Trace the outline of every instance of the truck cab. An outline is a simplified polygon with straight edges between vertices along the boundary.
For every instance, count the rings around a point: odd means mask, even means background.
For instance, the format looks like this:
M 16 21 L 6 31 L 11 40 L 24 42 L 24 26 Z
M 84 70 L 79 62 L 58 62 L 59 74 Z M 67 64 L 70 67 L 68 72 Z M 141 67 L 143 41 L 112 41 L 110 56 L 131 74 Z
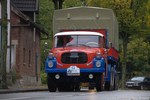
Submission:
M 72 66 L 77 66 L 77 64 L 81 64 L 77 67 L 82 68 L 90 68 L 94 67 L 92 65 L 94 57 L 98 54 L 101 55 L 103 55 L 103 52 L 105 48 L 105 45 L 103 45 L 104 38 L 102 34 L 95 32 L 75 31 L 77 32 L 72 31 L 74 32 L 66 32 L 58 33 L 54 36 L 53 47 L 52 52 L 54 57 L 57 58 L 57 63 L 59 63 L 60 64 L 56 67 L 61 69 L 65 68 L 67 68 L 71 65 Z M 67 39 L 67 43 L 64 43 L 63 38 Z M 63 66 L 63 67 L 61 66 L 62 64 Z

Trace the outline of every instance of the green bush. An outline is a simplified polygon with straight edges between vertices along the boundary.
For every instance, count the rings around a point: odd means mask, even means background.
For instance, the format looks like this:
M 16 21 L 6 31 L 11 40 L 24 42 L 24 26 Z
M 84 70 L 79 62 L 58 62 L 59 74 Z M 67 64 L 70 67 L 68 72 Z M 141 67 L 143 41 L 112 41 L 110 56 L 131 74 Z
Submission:
M 12 83 L 15 83 L 17 79 L 17 74 L 15 70 L 11 69 L 12 81 Z
M 42 85 L 47 85 L 47 74 L 45 72 L 41 72 L 41 77 Z

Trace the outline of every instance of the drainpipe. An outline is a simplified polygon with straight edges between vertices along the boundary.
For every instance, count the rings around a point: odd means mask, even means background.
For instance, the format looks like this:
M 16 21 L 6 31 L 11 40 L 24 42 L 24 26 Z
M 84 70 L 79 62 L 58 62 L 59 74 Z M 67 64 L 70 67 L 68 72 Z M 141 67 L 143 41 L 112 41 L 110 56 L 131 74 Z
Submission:
M 10 73 L 11 71 L 11 0 L 10 1 L 10 9 L 9 7 L 10 11 Z
M 7 13 L 7 18 L 8 24 L 7 31 L 8 33 L 7 40 L 8 38 L 7 42 L 8 40 L 7 47 L 7 53 L 6 66 L 7 67 L 6 70 L 7 68 L 6 72 L 9 73 L 10 73 L 11 65 L 11 43 L 10 30 L 10 11 L 11 13 L 10 9 L 11 5 L 10 7 L 10 0 L 7 0 L 7 8 L 8 6 Z
M 34 11 L 34 24 L 36 20 L 36 15 Z M 35 26 L 34 28 L 34 43 L 35 41 Z

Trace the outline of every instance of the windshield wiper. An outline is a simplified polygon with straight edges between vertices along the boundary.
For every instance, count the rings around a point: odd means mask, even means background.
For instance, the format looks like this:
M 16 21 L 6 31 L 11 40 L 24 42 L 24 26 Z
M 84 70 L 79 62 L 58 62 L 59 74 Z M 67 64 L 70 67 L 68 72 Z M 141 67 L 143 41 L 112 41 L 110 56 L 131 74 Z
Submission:
M 76 45 L 74 44 L 68 44 L 70 45 L 66 45 L 66 47 L 72 47 Z
M 63 46 L 63 48 L 66 47 L 72 47 L 77 45 L 75 44 L 68 44 L 70 45 Z M 77 44 L 85 47 L 89 47 L 92 48 L 90 46 L 83 44 Z
M 92 48 L 90 46 L 83 44 L 77 44 L 85 47 L 89 47 Z

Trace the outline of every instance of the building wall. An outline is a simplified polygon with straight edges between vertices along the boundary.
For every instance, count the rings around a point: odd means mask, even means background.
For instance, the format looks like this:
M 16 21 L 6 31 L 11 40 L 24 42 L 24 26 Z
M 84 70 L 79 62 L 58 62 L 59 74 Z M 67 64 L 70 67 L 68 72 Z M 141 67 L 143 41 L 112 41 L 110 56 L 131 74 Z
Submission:
M 20 25 L 21 22 L 21 25 L 28 25 L 26 24 L 22 24 L 22 19 L 17 15 L 12 12 L 11 13 L 11 40 L 16 42 L 12 42 L 12 48 L 16 48 L 16 53 L 12 58 L 13 60 L 13 57 L 15 62 L 12 66 L 12 67 L 17 73 L 19 81 L 22 86 L 25 85 L 39 85 L 41 84 L 40 69 L 40 60 L 41 62 L 40 55 L 40 34 L 39 30 L 36 29 L 35 37 L 34 34 L 34 27 L 30 26 L 14 26 L 16 25 Z M 35 38 L 35 43 L 34 40 L 34 36 Z M 37 57 L 37 62 L 36 60 Z

